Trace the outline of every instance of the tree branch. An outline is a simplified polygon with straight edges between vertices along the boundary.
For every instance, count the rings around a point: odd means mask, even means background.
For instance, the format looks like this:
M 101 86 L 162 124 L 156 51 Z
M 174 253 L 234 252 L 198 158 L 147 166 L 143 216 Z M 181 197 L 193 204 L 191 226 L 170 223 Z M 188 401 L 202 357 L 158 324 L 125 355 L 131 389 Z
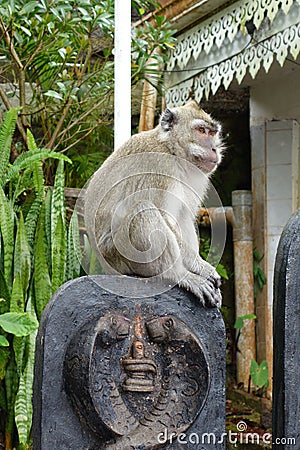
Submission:
M 0 96 L 7 110 L 11 109 L 12 107 L 12 106 L 5 92 L 0 85 Z M 20 133 L 26 145 L 27 145 L 27 135 L 25 130 L 20 120 L 21 119 L 17 119 L 17 126 Z
M 4 22 L 0 16 L 0 29 L 4 37 L 4 39 L 8 47 L 10 54 L 16 65 L 18 70 L 18 76 L 20 99 L 20 105 L 24 114 L 21 118 L 22 124 L 24 128 L 29 126 L 26 116 L 26 96 L 25 73 L 25 68 L 20 59 L 15 49 L 11 38 L 7 28 L 6 29 Z

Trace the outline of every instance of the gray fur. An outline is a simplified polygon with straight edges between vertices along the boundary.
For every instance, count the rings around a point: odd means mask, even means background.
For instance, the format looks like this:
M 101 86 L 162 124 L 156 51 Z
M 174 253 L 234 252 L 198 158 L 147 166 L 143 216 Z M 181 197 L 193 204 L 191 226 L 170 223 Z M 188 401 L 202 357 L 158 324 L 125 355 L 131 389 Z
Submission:
M 201 258 L 198 251 L 199 245 L 194 223 L 208 186 L 209 178 L 221 161 L 222 149 L 219 124 L 193 102 L 186 105 L 166 111 L 162 116 L 160 124 L 153 130 L 134 135 L 108 158 L 95 174 L 87 188 L 85 200 L 85 222 L 91 242 L 106 273 L 117 273 L 147 277 L 158 277 L 180 286 L 194 293 L 202 304 L 216 306 L 221 304 L 220 285 L 220 278 L 215 269 Z

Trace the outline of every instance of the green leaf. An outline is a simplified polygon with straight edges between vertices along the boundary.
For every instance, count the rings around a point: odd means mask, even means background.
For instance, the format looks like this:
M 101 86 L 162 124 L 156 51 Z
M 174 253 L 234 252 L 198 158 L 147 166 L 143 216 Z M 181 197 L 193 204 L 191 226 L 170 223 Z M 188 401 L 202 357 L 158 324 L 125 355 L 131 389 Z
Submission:
M 6 174 L 10 156 L 11 152 L 11 145 L 17 119 L 18 111 L 21 108 L 11 108 L 6 115 L 0 129 L 0 186 L 3 187 L 5 183 Z
M 9 291 L 7 287 L 6 280 L 5 280 L 3 272 L 0 270 L 0 314 L 4 314 L 3 313 L 8 311 L 9 309 L 10 295 Z
M 255 385 L 261 388 L 262 387 L 267 385 L 269 376 L 268 364 L 266 360 L 262 361 L 260 365 L 254 360 L 251 360 L 250 371 L 251 378 L 254 384 Z
M 57 223 L 54 234 L 52 240 L 52 291 L 54 292 L 63 284 L 65 280 L 66 260 L 66 230 L 61 213 L 58 217 Z
M 252 319 L 256 319 L 256 315 L 254 314 L 246 314 L 246 315 L 238 317 L 235 322 L 234 327 L 234 328 L 238 329 L 242 329 L 244 326 L 244 321 L 247 320 Z
M 32 419 L 32 402 L 33 386 L 34 358 L 35 348 L 36 332 L 32 332 L 26 339 L 27 349 L 26 355 L 27 359 L 23 373 L 20 374 L 20 381 L 15 403 L 15 418 L 20 444 L 27 444 L 30 435 Z M 28 308 L 33 314 L 34 312 L 29 302 Z
M 51 297 L 52 292 L 48 266 L 47 255 L 47 242 L 45 232 L 45 205 L 43 205 L 41 211 L 36 231 L 36 235 L 34 251 L 34 271 L 33 275 L 34 289 L 34 293 L 36 312 L 40 319 L 44 308 L 48 302 Z
M 7 347 L 9 346 L 9 342 L 6 338 L 5 336 L 1 335 L 0 336 L 0 346 L 3 347 Z
M 47 91 L 44 95 L 49 97 L 61 100 L 63 100 L 63 98 L 61 94 L 53 90 L 48 90 L 50 91 Z
M 6 286 L 11 290 L 12 280 L 13 253 L 14 251 L 14 213 L 12 205 L 5 195 L 1 186 L 0 188 L 0 230 L 2 235 L 3 243 L 4 270 L 4 278 L 6 282 Z
M 71 160 L 66 156 L 55 152 L 49 149 L 40 149 L 38 150 L 30 150 L 21 154 L 21 155 L 17 157 L 12 166 L 8 169 L 6 177 L 6 181 L 10 181 L 13 178 L 22 170 L 27 168 L 31 166 L 34 162 L 49 158 L 54 159 L 62 160 L 71 163 Z
M 14 410 L 15 398 L 18 388 L 18 376 L 15 363 L 14 358 L 10 358 L 9 362 L 6 369 L 5 383 L 6 395 L 7 408 L 6 409 L 6 432 L 8 435 L 12 435 L 15 426 L 14 415 Z
M 66 220 L 65 216 L 66 214 L 64 188 L 65 184 L 64 165 L 63 161 L 59 161 L 56 172 L 51 204 L 51 256 L 52 278 L 52 292 L 55 292 L 58 288 L 65 280 L 66 246 L 67 248 L 66 235 L 66 229 L 65 224 Z
M 65 184 L 64 165 L 64 161 L 59 161 L 56 172 L 52 197 L 51 210 L 51 231 L 52 237 L 58 221 L 58 217 L 61 216 L 65 225 L 65 197 L 64 192 Z
M 14 277 L 19 274 L 21 278 L 22 288 L 24 296 L 25 296 L 29 284 L 31 269 L 31 258 L 30 249 L 28 243 L 26 230 L 23 218 L 22 212 L 21 211 L 18 225 L 16 239 L 15 243 L 14 260 Z
M 41 205 L 43 199 L 45 187 L 42 165 L 42 161 L 37 161 L 32 164 L 32 178 L 35 194 L 35 198 L 27 214 L 25 222 L 29 245 L 32 247 L 33 241 L 34 236 Z M 39 151 L 38 147 L 32 134 L 28 128 L 27 132 L 28 142 L 28 146 L 29 150 L 34 151 Z
M 37 151 L 38 149 L 38 148 L 33 135 L 29 129 L 27 129 L 27 136 L 28 142 L 27 140 L 28 149 L 32 151 Z
M 69 224 L 68 233 L 67 257 L 66 260 L 67 267 L 66 268 L 66 280 L 69 280 L 78 277 L 80 273 L 81 250 L 80 243 L 78 217 L 76 211 L 74 211 Z
M 27 231 L 28 240 L 28 244 L 32 249 L 37 222 L 41 207 L 42 203 L 42 196 L 39 196 L 34 199 L 26 216 L 25 227 Z
M 223 278 L 227 280 L 229 279 L 228 274 L 226 269 L 222 264 L 218 264 L 216 268 L 217 273 Z
M 6 368 L 9 361 L 10 353 L 10 351 L 6 348 L 0 348 L 0 381 L 1 381 L 5 378 L 6 372 Z M 0 407 L 1 409 L 1 405 L 0 403 Z
M 26 444 L 28 435 L 28 413 L 26 399 L 26 388 L 24 376 L 21 373 L 19 381 L 19 388 L 16 396 L 15 405 L 15 420 L 18 432 L 18 435 L 20 444 Z
M 24 356 L 26 344 L 26 341 L 27 337 L 21 336 L 23 337 L 14 336 L 13 341 L 13 347 L 15 360 L 17 368 L 18 375 L 20 376 L 23 371 L 24 365 Z
M 24 296 L 25 294 L 23 290 L 21 274 L 17 273 L 15 277 L 13 282 L 12 289 L 10 304 L 10 311 L 16 313 L 22 313 L 24 310 L 25 304 L 25 300 Z
M 30 314 L 26 312 L 20 313 L 14 312 L 11 312 L 0 315 L 0 325 L 3 329 L 5 331 L 9 333 L 13 334 L 18 337 L 27 336 L 38 328 L 39 324 L 36 318 Z

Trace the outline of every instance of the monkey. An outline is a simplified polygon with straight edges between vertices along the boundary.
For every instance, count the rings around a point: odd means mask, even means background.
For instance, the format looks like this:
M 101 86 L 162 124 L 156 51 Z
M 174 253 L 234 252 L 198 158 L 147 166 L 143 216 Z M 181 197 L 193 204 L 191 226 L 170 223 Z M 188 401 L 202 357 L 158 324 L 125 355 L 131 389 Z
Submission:
M 110 155 L 95 173 L 85 191 L 84 206 L 85 223 L 89 238 L 105 273 L 144 277 L 171 282 L 194 294 L 203 306 L 221 306 L 220 277 L 215 268 L 199 256 L 199 242 L 195 224 L 196 217 L 207 190 L 210 176 L 214 173 L 222 160 L 223 148 L 220 123 L 214 119 L 194 101 L 189 101 L 186 105 L 167 109 L 162 113 L 159 123 L 154 129 L 136 134 Z

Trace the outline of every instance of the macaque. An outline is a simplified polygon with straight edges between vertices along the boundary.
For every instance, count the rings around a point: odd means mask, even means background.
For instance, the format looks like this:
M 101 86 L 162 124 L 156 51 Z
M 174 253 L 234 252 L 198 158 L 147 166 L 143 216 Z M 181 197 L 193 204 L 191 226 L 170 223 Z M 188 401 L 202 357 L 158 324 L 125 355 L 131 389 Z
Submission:
M 196 101 L 191 101 L 184 106 L 164 110 L 158 126 L 152 130 L 139 133 L 133 136 L 110 156 L 93 176 L 86 190 L 85 203 L 85 221 L 90 240 L 105 273 L 131 275 L 163 280 L 175 284 L 193 293 L 204 306 L 221 306 L 220 278 L 215 269 L 199 256 L 199 242 L 195 226 L 195 220 L 208 187 L 209 177 L 217 168 L 222 158 L 221 126 L 197 105 Z

